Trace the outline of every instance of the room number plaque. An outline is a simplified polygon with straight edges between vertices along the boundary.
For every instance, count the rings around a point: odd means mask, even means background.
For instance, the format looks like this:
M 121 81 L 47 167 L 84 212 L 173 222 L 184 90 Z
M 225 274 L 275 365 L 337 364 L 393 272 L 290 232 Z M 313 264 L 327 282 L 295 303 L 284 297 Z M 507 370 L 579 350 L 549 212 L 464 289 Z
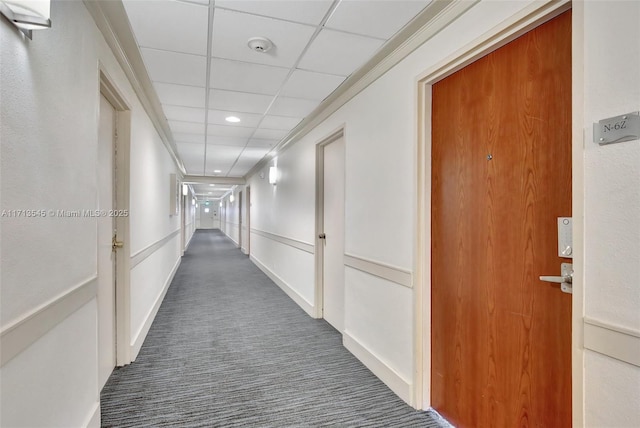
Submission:
M 633 112 L 618 116 L 601 120 L 593 125 L 594 142 L 602 145 L 635 140 L 640 139 L 640 112 Z

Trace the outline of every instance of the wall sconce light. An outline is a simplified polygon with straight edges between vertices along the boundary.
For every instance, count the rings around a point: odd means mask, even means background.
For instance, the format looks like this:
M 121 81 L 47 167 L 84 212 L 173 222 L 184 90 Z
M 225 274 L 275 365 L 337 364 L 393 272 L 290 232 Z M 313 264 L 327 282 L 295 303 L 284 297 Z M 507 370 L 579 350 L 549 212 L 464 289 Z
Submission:
M 273 166 L 269 168 L 269 183 L 275 185 L 277 182 L 277 176 L 278 174 L 277 167 Z
M 50 0 L 8 0 L 4 1 L 0 1 L 0 12 L 17 27 L 22 32 L 30 39 L 32 39 L 32 30 L 46 29 L 51 27 L 50 12 Z
M 235 199 L 234 195 L 235 194 L 231 193 L 229 199 L 231 203 L 233 203 Z
M 182 188 L 182 192 L 183 196 L 187 196 L 189 191 L 188 185 L 187 184 L 183 184 Z
M 222 209 L 223 206 L 223 203 L 221 202 L 220 201 L 219 205 Z
M 196 204 L 196 200 L 194 197 L 192 200 L 192 205 L 195 206 Z

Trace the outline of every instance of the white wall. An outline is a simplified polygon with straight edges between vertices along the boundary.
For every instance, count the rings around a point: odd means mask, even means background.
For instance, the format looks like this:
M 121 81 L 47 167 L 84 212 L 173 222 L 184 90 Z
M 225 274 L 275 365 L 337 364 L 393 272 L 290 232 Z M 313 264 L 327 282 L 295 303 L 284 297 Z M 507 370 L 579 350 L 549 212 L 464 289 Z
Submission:
M 185 237 L 185 250 L 186 250 L 197 227 L 196 214 L 198 210 L 193 202 L 195 195 L 190 189 L 186 202 Z
M 607 325 L 624 328 L 636 333 L 636 344 L 640 339 L 640 140 L 604 146 L 593 143 L 592 124 L 606 118 L 640 110 L 640 2 L 584 1 L 585 46 L 584 55 L 585 80 L 584 85 L 585 106 L 584 111 L 585 149 L 584 153 L 585 231 L 584 235 L 585 257 L 585 317 Z M 623 362 L 590 350 L 585 350 L 585 424 L 590 427 L 640 427 L 640 367 Z M 623 49 L 617 49 L 621 40 L 628 40 Z
M 276 159 L 281 178 L 275 187 L 257 174 L 249 179 L 252 190 L 252 228 L 314 244 L 315 238 L 315 145 L 344 124 L 346 148 L 345 253 L 406 271 L 413 271 L 414 225 L 416 177 L 415 168 L 416 134 L 416 77 L 434 64 L 526 6 L 529 2 L 489 2 L 480 3 L 377 80 Z M 393 377 L 392 389 L 406 401 L 412 401 L 410 392 L 413 382 L 413 291 L 409 288 L 349 267 L 345 267 L 345 334 L 359 345 L 384 369 L 375 373 L 386 380 Z M 260 261 L 268 257 L 269 263 L 262 262 L 278 277 L 293 279 L 287 284 L 315 307 L 314 288 L 313 255 L 296 249 L 281 250 L 284 244 L 252 234 L 251 255 Z M 299 254 L 298 264 L 291 263 L 291 252 Z M 268 177 L 268 166 L 262 172 Z
M 315 208 L 315 148 L 299 142 L 280 155 L 267 166 L 248 180 L 251 190 L 250 221 L 250 256 L 260 266 L 280 279 L 280 284 L 300 298 L 306 307 L 314 307 L 314 255 L 286 243 L 265 236 L 264 232 L 287 239 L 304 243 L 313 249 L 315 230 L 314 218 Z M 276 185 L 268 183 L 269 167 L 277 164 L 279 179 Z
M 475 6 L 346 104 L 291 147 L 278 155 L 277 164 L 281 174 L 278 184 L 272 187 L 259 173 L 268 174 L 268 166 L 248 179 L 252 194 L 251 220 L 253 229 L 314 244 L 315 145 L 339 127 L 345 125 L 346 157 L 346 209 L 345 250 L 347 254 L 411 271 L 413 267 L 415 195 L 416 101 L 416 77 L 529 5 L 527 1 L 483 1 Z M 640 332 L 640 145 L 639 141 L 601 148 L 591 143 L 591 124 L 599 119 L 640 109 L 639 20 L 640 2 L 599 2 L 583 2 L 586 10 L 585 35 L 585 133 L 585 285 L 586 315 Z M 397 382 L 411 388 L 413 371 L 413 290 L 346 266 L 345 334 L 358 343 L 386 369 L 374 370 L 383 379 L 391 370 L 396 376 L 395 392 L 407 400 Z M 640 371 L 637 367 L 587 351 L 585 368 L 587 420 L 588 426 L 627 426 L 640 424 Z M 313 306 L 313 256 L 273 239 L 252 233 L 251 256 Z M 615 381 L 607 384 L 598 370 L 605 368 L 613 372 Z M 613 48 L 622 42 L 625 49 Z
M 4 19 L 0 19 L 0 72 L 1 209 L 94 209 L 98 206 L 96 173 L 100 62 L 132 109 L 131 155 L 131 199 L 130 214 L 132 255 L 161 240 L 179 227 L 179 216 L 168 216 L 168 174 L 178 172 L 117 62 L 82 2 L 59 2 L 51 5 L 52 29 L 34 33 L 33 40 L 28 40 Z M 97 372 L 97 309 L 93 279 L 97 273 L 97 225 L 94 218 L 48 218 L 2 218 L 1 299 L 0 321 L 3 329 L 3 354 L 6 350 L 6 329 L 26 319 L 37 328 L 44 327 L 48 331 L 1 367 L 0 426 L 82 426 L 99 423 Z M 132 297 L 131 316 L 133 341 L 160 294 L 172 267 L 180 260 L 180 233 L 133 268 L 131 280 Z M 39 323 L 38 318 L 27 318 L 36 311 L 49 317 L 54 300 L 67 307 L 73 290 L 79 287 L 90 294 L 87 302 L 52 325 Z M 22 335 L 26 328 L 15 328 L 14 332 Z
M 172 234 L 171 238 L 140 263 L 132 267 L 130 281 L 131 299 L 130 306 L 132 359 L 136 357 L 163 295 L 179 263 L 182 252 L 181 235 L 178 231 L 181 227 L 181 214 L 169 215 L 169 200 L 170 174 L 180 174 L 148 116 L 130 88 L 129 98 L 134 106 L 132 113 L 130 193 L 130 227 L 131 255 L 135 256 Z
M 233 191 L 234 197 L 234 202 L 230 202 L 230 196 L 226 196 L 222 201 L 223 206 L 221 207 L 219 212 L 221 224 L 220 227 L 224 234 L 228 236 L 236 245 L 239 245 L 239 236 L 240 232 L 239 225 L 240 214 L 239 209 L 239 198 L 238 194 L 241 189 L 238 185 Z

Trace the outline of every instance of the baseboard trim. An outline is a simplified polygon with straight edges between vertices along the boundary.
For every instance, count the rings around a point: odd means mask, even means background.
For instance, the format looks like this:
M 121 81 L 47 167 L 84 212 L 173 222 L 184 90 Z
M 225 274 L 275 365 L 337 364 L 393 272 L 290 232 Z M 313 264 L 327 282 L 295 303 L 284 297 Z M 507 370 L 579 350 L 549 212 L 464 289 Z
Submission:
M 253 228 L 251 228 L 250 232 L 268 239 L 284 244 L 311 254 L 314 254 L 314 245 L 300 240 L 294 239 L 264 231 Z
M 636 366 L 640 367 L 640 332 L 610 324 L 602 321 L 586 318 L 584 320 L 584 347 L 591 350 L 627 363 Z
M 380 262 L 375 261 L 349 254 L 344 254 L 344 264 L 349 267 L 385 279 L 389 281 L 412 289 L 412 273 L 407 270 Z
M 98 400 L 93 406 L 87 421 L 84 425 L 84 427 L 89 428 L 100 428 L 101 424 L 100 402 Z
M 97 296 L 98 276 L 93 276 L 80 284 L 45 303 L 4 327 L 0 333 L 0 367 L 4 366 L 9 361 L 26 349 L 68 317 Z
M 195 233 L 195 229 L 193 229 L 190 234 L 188 239 L 187 240 L 185 247 L 185 251 L 187 250 L 189 246 L 192 241 L 192 239 Z
M 343 334 L 343 345 L 370 370 L 375 375 L 381 380 L 397 395 L 408 404 L 412 407 L 413 395 L 412 385 L 404 379 L 390 367 L 386 364 L 372 352 L 346 331 Z
M 239 248 L 239 243 L 229 235 L 225 232 L 225 236 L 231 240 L 234 244 L 237 247 L 235 248 Z
M 135 338 L 131 344 L 131 361 L 134 361 L 138 355 L 151 326 L 164 299 L 174 277 L 181 263 L 181 257 L 178 258 L 167 279 L 160 294 L 159 295 L 148 313 L 142 326 L 136 335 Z
M 178 229 L 161 239 L 153 243 L 131 256 L 130 267 L 132 269 L 162 247 L 182 231 Z
M 250 260 L 278 286 L 311 317 L 316 318 L 315 313 L 315 307 L 310 303 L 301 295 L 281 278 L 252 255 L 251 254 Z

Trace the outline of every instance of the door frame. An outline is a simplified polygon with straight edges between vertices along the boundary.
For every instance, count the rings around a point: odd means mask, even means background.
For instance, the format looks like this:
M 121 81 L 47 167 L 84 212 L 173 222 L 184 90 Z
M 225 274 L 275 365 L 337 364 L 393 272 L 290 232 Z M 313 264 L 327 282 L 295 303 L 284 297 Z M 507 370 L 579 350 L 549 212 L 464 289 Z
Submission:
M 316 151 L 315 198 L 315 232 L 314 245 L 315 249 L 314 254 L 315 285 L 314 318 L 320 319 L 323 318 L 324 300 L 324 277 L 323 273 L 324 261 L 324 249 L 323 240 L 318 237 L 324 228 L 324 150 L 326 146 L 345 136 L 345 126 L 344 124 L 332 132 L 326 137 L 320 140 L 316 145 Z M 345 142 L 345 152 L 346 150 L 346 140 Z
M 416 79 L 417 144 L 416 151 L 416 204 L 415 229 L 418 235 L 415 241 L 414 278 L 414 388 L 413 403 L 416 408 L 427 409 L 431 407 L 430 384 L 431 374 L 431 149 L 432 85 L 461 69 L 478 59 L 496 50 L 529 31 L 572 8 L 572 204 L 574 251 L 573 264 L 574 268 L 572 310 L 572 417 L 574 426 L 582 426 L 584 422 L 583 322 L 584 312 L 583 277 L 584 263 L 583 248 L 584 218 L 583 185 L 584 180 L 583 163 L 584 83 L 583 62 L 584 28 L 583 5 L 578 1 L 560 0 L 532 4 L 419 75 Z
M 126 210 L 130 215 L 130 150 L 131 128 L 131 112 L 130 105 L 115 84 L 103 65 L 99 62 L 99 91 L 114 107 L 116 114 L 116 128 L 117 150 L 115 158 L 116 206 L 118 210 Z M 116 344 L 116 366 L 123 366 L 131 363 L 130 328 L 130 225 L 129 216 L 115 216 L 116 229 L 118 233 L 118 238 L 124 243 L 123 247 L 116 251 L 115 298 Z
M 238 192 L 238 246 L 241 252 L 243 251 L 243 233 L 242 231 L 243 223 L 242 219 L 244 206 L 243 201 L 244 193 L 242 190 Z
M 250 198 L 251 192 L 250 186 L 246 186 L 244 192 L 245 190 L 245 205 L 244 203 L 245 210 L 245 220 L 244 227 L 246 231 L 245 237 L 242 241 L 245 242 L 245 254 L 250 255 L 250 233 L 251 235 L 250 222 L 251 200 Z
M 180 232 L 181 238 L 181 256 L 184 256 L 186 245 L 186 214 L 187 198 L 188 196 L 183 194 L 182 186 L 183 187 L 182 181 L 179 188 L 181 195 L 181 213 L 180 228 L 181 234 Z

